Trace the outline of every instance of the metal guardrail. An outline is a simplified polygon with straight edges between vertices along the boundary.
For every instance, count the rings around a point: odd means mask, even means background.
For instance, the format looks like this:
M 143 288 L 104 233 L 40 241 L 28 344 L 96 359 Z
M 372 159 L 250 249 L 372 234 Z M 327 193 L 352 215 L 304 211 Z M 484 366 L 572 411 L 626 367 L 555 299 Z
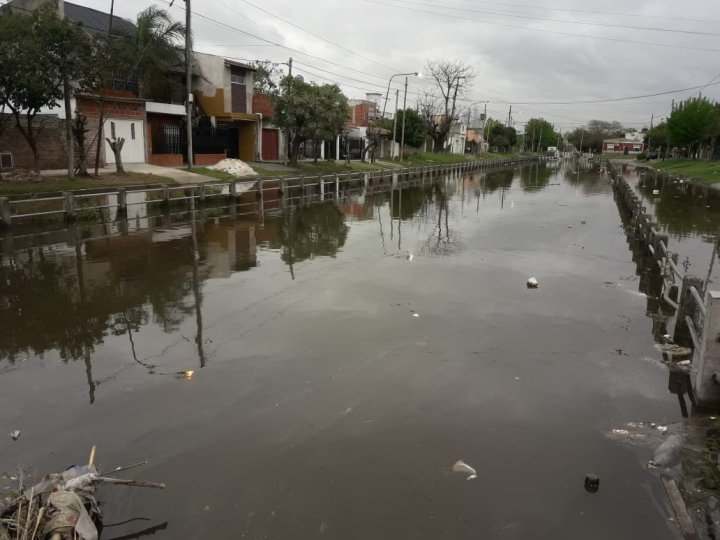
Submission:
M 629 216 L 633 234 L 640 240 L 662 274 L 663 286 L 662 299 L 677 312 L 677 321 L 681 322 L 675 326 L 675 341 L 684 345 L 692 344 L 697 352 L 703 337 L 703 322 L 707 316 L 707 307 L 699 291 L 703 288 L 704 282 L 700 278 L 681 272 L 677 265 L 677 254 L 669 250 L 668 237 L 660 233 L 659 228 L 649 215 L 632 187 L 623 176 L 615 172 L 612 164 L 608 163 L 607 168 L 611 176 L 617 199 L 619 204 Z M 673 290 L 678 291 L 673 298 Z
M 251 180 L 233 180 L 189 185 L 129 186 L 100 191 L 96 189 L 67 191 L 57 196 L 20 199 L 0 198 L 0 226 L 10 226 L 14 220 L 25 218 L 62 214 L 66 220 L 75 220 L 79 212 L 116 208 L 119 214 L 124 214 L 128 206 L 136 204 L 160 204 L 167 205 L 177 202 L 190 200 L 195 201 L 215 197 L 227 197 L 236 198 L 244 193 L 253 193 L 263 198 L 265 191 L 277 189 L 279 184 L 283 189 L 321 186 L 333 183 L 338 190 L 340 183 L 398 177 L 406 177 L 444 173 L 461 173 L 533 161 L 543 161 L 545 156 L 529 156 L 496 160 L 479 160 L 454 164 L 407 167 L 374 171 L 350 171 L 346 173 L 335 173 L 286 177 L 255 177 Z M 162 197 L 127 203 L 127 193 L 161 193 Z M 61 207 L 49 210 L 43 209 L 22 212 L 19 207 L 25 204 L 55 203 Z M 80 205 L 80 201 L 117 195 L 116 203 L 89 205 Z M 270 187 L 263 187 L 266 182 L 275 183 Z M 212 188 L 220 188 L 218 193 L 214 193 Z M 183 193 L 178 196 L 174 193 L 179 191 Z

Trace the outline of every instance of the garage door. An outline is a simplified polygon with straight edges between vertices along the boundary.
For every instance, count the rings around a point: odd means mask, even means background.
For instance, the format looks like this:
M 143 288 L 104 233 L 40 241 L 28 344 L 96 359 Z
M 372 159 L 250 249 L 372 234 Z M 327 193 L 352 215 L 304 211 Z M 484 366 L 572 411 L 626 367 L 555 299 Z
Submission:
M 107 119 L 105 126 L 105 136 L 118 138 L 123 137 L 125 140 L 121 155 L 123 163 L 143 163 L 146 161 L 145 156 L 145 143 L 144 122 L 141 120 L 133 120 L 117 119 L 112 117 Z M 105 144 L 106 162 L 109 164 L 115 164 L 115 159 L 114 154 L 106 140 Z
M 279 160 L 279 134 L 278 130 L 272 129 L 263 129 L 262 134 L 262 158 L 265 160 Z

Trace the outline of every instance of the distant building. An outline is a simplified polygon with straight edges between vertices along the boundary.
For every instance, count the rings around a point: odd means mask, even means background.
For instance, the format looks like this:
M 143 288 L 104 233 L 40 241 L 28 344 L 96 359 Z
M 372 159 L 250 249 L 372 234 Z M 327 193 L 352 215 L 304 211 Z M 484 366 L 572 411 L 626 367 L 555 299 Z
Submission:
M 641 140 L 637 140 L 625 138 L 612 139 L 604 140 L 602 150 L 603 153 L 638 154 L 644 151 L 644 144 Z

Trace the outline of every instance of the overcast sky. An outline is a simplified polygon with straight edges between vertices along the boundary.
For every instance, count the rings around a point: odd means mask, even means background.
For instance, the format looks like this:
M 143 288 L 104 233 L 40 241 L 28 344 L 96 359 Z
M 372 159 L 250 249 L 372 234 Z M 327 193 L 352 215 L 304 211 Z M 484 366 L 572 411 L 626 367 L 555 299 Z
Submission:
M 603 0 L 509 0 L 301 0 L 193 0 L 195 50 L 243 60 L 266 59 L 285 62 L 292 55 L 295 72 L 314 82 L 338 82 L 349 98 L 360 98 L 372 91 L 385 93 L 392 73 L 422 71 L 428 59 L 461 59 L 479 72 L 461 105 L 465 111 L 474 102 L 487 101 L 489 116 L 506 119 L 510 103 L 517 128 L 530 118 L 542 116 L 564 131 L 595 118 L 620 121 L 627 126 L 640 128 L 669 113 L 672 101 L 698 94 L 699 89 L 642 99 L 604 103 L 549 104 L 560 102 L 597 101 L 658 93 L 710 84 L 701 91 L 710 98 L 720 99 L 720 2 L 705 0 Z M 166 0 L 115 0 L 115 13 L 133 20 L 139 11 L 154 3 L 169 10 L 176 19 L 184 19 L 185 2 L 177 0 L 171 9 Z M 407 103 L 414 107 L 417 96 L 431 85 L 430 80 L 411 78 Z M 74 0 L 79 4 L 109 12 L 110 0 Z M 402 77 L 395 77 L 393 89 L 402 85 Z

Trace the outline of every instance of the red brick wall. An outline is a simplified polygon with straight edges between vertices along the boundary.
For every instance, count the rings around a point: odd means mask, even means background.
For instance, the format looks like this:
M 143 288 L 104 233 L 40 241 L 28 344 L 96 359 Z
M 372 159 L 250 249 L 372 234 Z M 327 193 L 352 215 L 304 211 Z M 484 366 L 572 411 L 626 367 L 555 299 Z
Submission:
M 33 122 L 34 129 L 39 131 L 38 143 L 39 155 L 39 169 L 61 169 L 67 166 L 64 120 L 59 119 L 56 115 L 38 115 Z M 15 120 L 9 115 L 4 115 L 0 121 L 5 128 L 0 134 L 0 152 L 9 152 L 13 155 L 14 169 L 33 169 L 34 163 L 31 148 L 21 133 L 15 126 Z
M 260 113 L 267 117 L 274 117 L 275 111 L 269 96 L 265 94 L 253 93 L 253 113 Z
M 195 165 L 200 166 L 204 166 L 213 165 L 226 158 L 226 154 L 195 154 Z
M 105 104 L 105 116 L 131 120 L 145 120 L 145 105 L 144 101 L 134 100 L 129 100 L 118 98 L 107 98 Z M 100 112 L 101 106 L 100 101 L 94 98 L 81 96 L 77 98 L 77 105 L 78 111 L 88 116 L 98 116 Z
M 160 166 L 169 167 L 183 167 L 183 158 L 182 154 L 149 154 L 150 158 L 149 160 L 151 164 Z

